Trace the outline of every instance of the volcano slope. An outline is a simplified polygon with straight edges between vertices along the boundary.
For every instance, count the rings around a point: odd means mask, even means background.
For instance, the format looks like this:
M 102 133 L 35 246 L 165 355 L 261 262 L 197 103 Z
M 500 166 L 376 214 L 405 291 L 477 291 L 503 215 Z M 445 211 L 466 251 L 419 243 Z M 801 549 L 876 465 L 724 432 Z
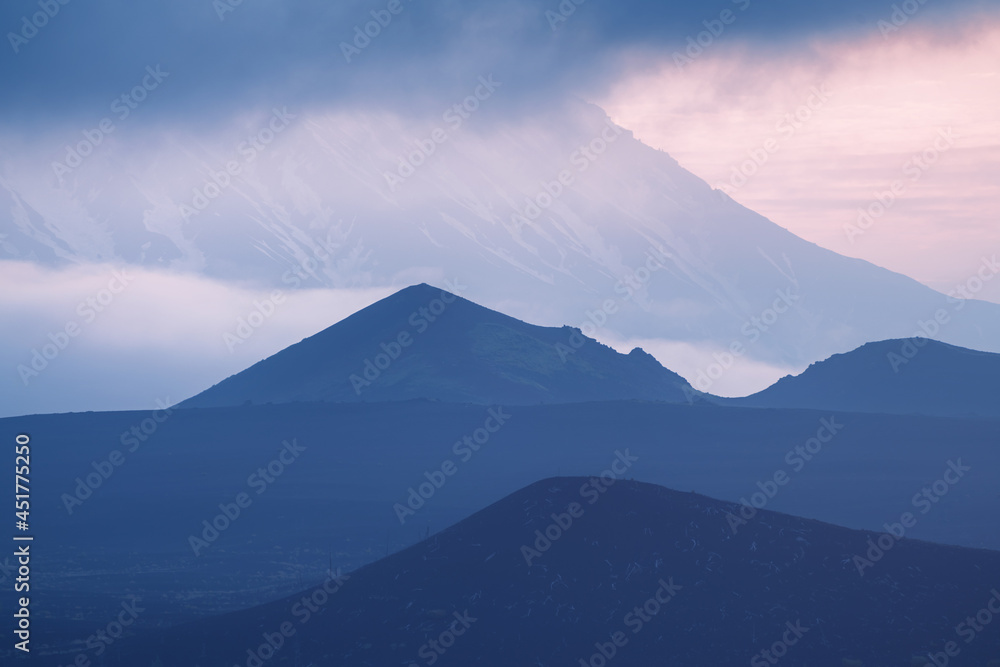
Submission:
M 122 641 L 108 648 L 107 664 L 180 666 L 205 665 L 552 665 L 767 665 L 787 655 L 789 665 L 826 665 L 983 664 L 1000 657 L 1000 636 L 987 624 L 1000 603 L 1000 553 L 896 538 L 906 527 L 889 524 L 884 534 L 852 530 L 763 510 L 747 520 L 736 519 L 740 506 L 620 478 L 610 472 L 600 478 L 550 478 L 528 486 L 417 545 L 348 574 L 341 573 L 294 596 L 256 608 Z

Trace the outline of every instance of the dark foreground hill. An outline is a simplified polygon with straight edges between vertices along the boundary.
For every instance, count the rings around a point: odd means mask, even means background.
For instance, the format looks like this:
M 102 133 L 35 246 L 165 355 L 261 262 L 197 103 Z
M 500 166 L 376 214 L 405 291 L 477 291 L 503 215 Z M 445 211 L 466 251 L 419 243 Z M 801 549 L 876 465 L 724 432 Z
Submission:
M 484 665 L 502 667 L 513 665 L 770 665 L 782 660 L 788 665 L 921 665 L 929 656 L 943 664 L 982 665 L 1000 656 L 1000 635 L 989 625 L 1000 602 L 1000 553 L 939 545 L 852 530 L 764 510 L 740 523 L 740 506 L 643 483 L 614 479 L 610 471 L 605 478 L 553 478 L 530 485 L 431 538 L 355 572 L 265 606 L 116 643 L 106 652 L 106 664 L 179 666 L 210 665 Z M 624 455 L 616 472 L 626 471 Z
M 480 306 L 448 292 L 422 284 L 401 290 L 311 337 L 301 341 L 181 403 L 180 407 L 220 407 L 253 404 L 320 401 L 345 402 L 423 399 L 485 404 L 525 404 L 630 399 L 687 402 L 689 383 L 637 347 L 627 356 L 582 335 L 578 329 L 534 326 Z
M 859 529 L 875 530 L 909 510 L 920 520 L 907 534 L 923 540 L 1000 550 L 996 519 L 1000 508 L 1000 421 L 888 415 L 765 410 L 639 402 L 586 403 L 494 407 L 416 401 L 401 403 L 343 404 L 314 403 L 173 411 L 164 422 L 165 412 L 91 413 L 0 419 L 0 429 L 9 434 L 30 433 L 34 443 L 31 516 L 46 543 L 33 553 L 32 605 L 36 646 L 59 646 L 83 639 L 114 618 L 129 595 L 141 596 L 146 610 L 132 628 L 176 624 L 247 608 L 294 593 L 334 565 L 351 571 L 415 543 L 429 528 L 435 533 L 542 477 L 598 475 L 624 447 L 638 458 L 628 473 L 636 479 L 736 502 L 743 498 L 774 510 Z M 190 539 L 206 537 L 205 521 L 226 523 L 219 504 L 232 504 L 239 493 L 248 493 L 253 502 L 207 547 Z M 12 552 L 0 556 L 0 587 L 13 586 L 17 564 Z M 275 463 L 288 441 L 305 449 L 288 466 Z M 502 411 L 505 424 L 494 434 L 482 430 Z M 258 470 L 274 466 L 276 473 L 265 486 Z M 479 435 L 485 442 L 475 451 L 466 441 Z M 957 477 L 949 462 L 971 469 Z M 416 511 L 400 516 L 399 505 Z M 455 472 L 442 483 L 440 471 Z M 429 476 L 442 485 L 431 490 Z
M 787 376 L 765 390 L 751 396 L 725 402 L 749 407 L 802 408 L 857 412 L 934 415 L 963 417 L 970 416 L 1000 417 L 1000 354 L 970 350 L 923 338 L 872 342 L 848 353 L 835 355 L 811 366 L 799 376 Z

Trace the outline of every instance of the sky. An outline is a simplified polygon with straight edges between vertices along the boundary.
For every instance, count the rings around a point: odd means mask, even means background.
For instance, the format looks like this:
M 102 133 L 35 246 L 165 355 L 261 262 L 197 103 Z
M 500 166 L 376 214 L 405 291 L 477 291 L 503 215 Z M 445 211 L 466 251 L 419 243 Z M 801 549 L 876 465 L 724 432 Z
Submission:
M 617 122 L 634 130 L 643 141 L 670 153 L 686 167 L 746 205 L 802 237 L 844 255 L 861 258 L 912 277 L 944 293 L 964 281 L 985 255 L 1000 251 L 1000 171 L 1000 115 L 1000 23 L 986 19 L 950 33 L 921 25 L 893 31 L 815 37 L 802 53 L 748 54 L 742 44 L 709 52 L 682 68 L 671 62 L 622 80 L 600 102 Z M 1000 303 L 1000 285 L 990 285 L 979 297 Z
M 301 2 L 215 0 L 51 2 L 8 2 L 0 10 L 0 180 L 22 169 L 25 154 L 43 163 L 59 158 L 67 136 L 93 136 L 110 110 L 118 135 L 105 134 L 107 142 L 128 137 L 138 151 L 181 136 L 212 139 L 267 118 L 275 108 L 291 107 L 304 114 L 385 113 L 416 119 L 438 113 L 443 101 L 461 97 L 486 72 L 505 82 L 505 94 L 491 102 L 489 122 L 499 125 L 538 113 L 569 94 L 597 104 L 645 143 L 667 152 L 704 180 L 801 237 L 848 256 L 863 258 L 945 291 L 972 273 L 984 257 L 1000 250 L 998 165 L 1000 120 L 995 113 L 1000 89 L 1000 5 L 996 2 L 927 0 L 898 3 L 861 0 L 813 5 L 790 1 L 738 0 L 712 3 L 567 0 Z M 312 287 L 290 293 L 281 323 L 220 363 L 216 349 L 196 344 L 198 327 L 230 321 L 267 292 L 179 265 L 168 271 L 131 267 L 142 287 L 120 295 L 127 307 L 99 319 L 74 342 L 73 353 L 27 398 L 12 364 L 45 337 L 79 319 L 78 303 L 106 287 L 122 264 L 98 249 L 92 259 L 45 262 L 0 251 L 0 345 L 15 351 L 2 359 L 8 376 L 0 386 L 0 416 L 30 412 L 153 407 L 165 394 L 208 386 L 393 291 L 386 285 Z M 137 358 L 173 355 L 183 347 L 187 362 L 156 386 L 128 369 Z M 113 357 L 120 360 L 114 381 L 82 393 L 80 380 Z M 0 249 L 19 247 L 13 209 L 0 212 Z M 880 199 L 885 209 L 859 227 L 859 208 L 877 211 Z M 977 296 L 1000 304 L 1000 282 Z M 72 232 L 82 238 L 94 231 L 79 227 Z M 72 219 L 51 222 L 72 229 Z

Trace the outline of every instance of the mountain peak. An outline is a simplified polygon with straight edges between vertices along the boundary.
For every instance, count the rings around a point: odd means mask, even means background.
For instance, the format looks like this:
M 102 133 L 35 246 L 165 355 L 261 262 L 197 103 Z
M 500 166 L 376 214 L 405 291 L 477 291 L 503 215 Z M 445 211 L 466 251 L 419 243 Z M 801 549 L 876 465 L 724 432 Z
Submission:
M 684 402 L 688 385 L 683 378 L 663 367 L 650 355 L 638 348 L 626 356 L 584 335 L 573 327 L 550 328 L 531 325 L 461 298 L 462 285 L 456 284 L 444 289 L 423 283 L 406 287 L 309 338 L 286 349 L 182 403 L 180 407 L 221 407 L 247 404 L 326 401 L 335 402 L 392 401 L 422 398 L 454 402 L 488 404 L 522 404 L 634 399 Z
M 767 389 L 748 397 L 731 401 L 736 404 L 757 407 L 809 408 L 845 411 L 948 416 L 979 416 L 1000 417 L 1000 355 L 968 349 L 926 338 L 904 338 L 870 342 L 850 352 L 837 354 L 811 365 L 799 376 L 786 376 Z
M 640 347 L 635 347 L 628 353 L 628 357 L 642 361 L 647 361 L 652 362 L 658 365 L 661 365 L 657 359 Z

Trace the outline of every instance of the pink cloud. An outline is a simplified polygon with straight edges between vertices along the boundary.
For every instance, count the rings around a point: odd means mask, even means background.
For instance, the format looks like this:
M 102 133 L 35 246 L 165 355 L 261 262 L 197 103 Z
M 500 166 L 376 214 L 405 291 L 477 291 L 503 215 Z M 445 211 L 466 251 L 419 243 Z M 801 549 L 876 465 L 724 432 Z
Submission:
M 793 55 L 749 53 L 743 45 L 721 43 L 682 70 L 667 58 L 659 69 L 642 68 L 599 102 L 618 123 L 633 130 L 640 140 L 666 151 L 713 186 L 726 188 L 733 198 L 805 238 L 846 255 L 862 258 L 911 276 L 945 292 L 972 275 L 984 257 L 1000 251 L 1000 188 L 996 171 L 1000 149 L 1000 20 L 985 18 L 960 34 L 950 30 L 930 32 L 912 26 L 888 35 L 817 42 Z M 859 208 L 879 211 L 878 200 L 886 202 L 885 210 L 858 232 Z M 978 296 L 1000 303 L 1000 284 L 991 284 Z M 753 175 L 741 179 L 739 169 Z

